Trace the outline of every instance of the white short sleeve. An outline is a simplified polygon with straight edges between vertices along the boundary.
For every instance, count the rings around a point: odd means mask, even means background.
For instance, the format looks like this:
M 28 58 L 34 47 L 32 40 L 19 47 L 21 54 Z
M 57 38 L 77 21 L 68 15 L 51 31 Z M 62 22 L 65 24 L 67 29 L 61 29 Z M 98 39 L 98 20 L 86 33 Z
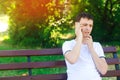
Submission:
M 95 46 L 95 50 L 97 53 L 99 57 L 105 57 L 103 49 L 100 43 L 97 42 Z
M 62 49 L 64 55 L 67 51 L 73 50 L 72 49 L 74 44 L 74 40 L 70 40 L 72 41 L 65 41 L 63 44 Z

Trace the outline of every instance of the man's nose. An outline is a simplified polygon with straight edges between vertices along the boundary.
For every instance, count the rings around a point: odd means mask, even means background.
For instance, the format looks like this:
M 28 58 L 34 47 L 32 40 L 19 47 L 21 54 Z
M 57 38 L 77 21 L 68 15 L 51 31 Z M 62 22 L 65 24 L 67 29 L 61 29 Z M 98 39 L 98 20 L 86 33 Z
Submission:
M 89 30 L 90 28 L 90 26 L 86 26 L 86 30 Z

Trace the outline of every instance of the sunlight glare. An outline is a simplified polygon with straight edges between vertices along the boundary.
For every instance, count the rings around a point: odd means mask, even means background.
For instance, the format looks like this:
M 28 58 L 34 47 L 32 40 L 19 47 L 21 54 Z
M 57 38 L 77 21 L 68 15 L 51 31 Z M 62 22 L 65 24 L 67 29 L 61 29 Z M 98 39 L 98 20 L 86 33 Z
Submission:
M 3 22 L 0 22 L 0 32 L 3 32 L 7 30 L 8 28 L 8 24 Z
M 8 18 L 9 20 L 8 16 L 3 16 L 1 17 L 0 18 L 0 32 L 4 32 L 7 31 L 8 27 Z

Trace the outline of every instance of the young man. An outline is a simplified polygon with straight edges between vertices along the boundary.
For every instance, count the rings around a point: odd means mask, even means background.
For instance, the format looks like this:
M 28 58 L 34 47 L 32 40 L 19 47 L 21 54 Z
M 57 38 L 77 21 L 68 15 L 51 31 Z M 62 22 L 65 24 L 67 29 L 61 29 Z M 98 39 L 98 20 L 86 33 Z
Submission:
M 87 13 L 83 13 L 79 14 L 76 18 L 75 25 L 75 30 L 76 38 L 72 40 L 68 41 L 65 41 L 63 44 L 62 48 L 64 57 L 65 57 L 65 59 L 67 66 L 67 73 L 68 77 L 67 80 L 102 80 L 100 76 L 100 74 L 104 75 L 107 71 L 107 64 L 104 57 L 104 53 L 102 47 L 99 42 L 93 42 L 92 38 L 91 34 L 90 36 L 93 26 L 93 19 L 91 15 Z

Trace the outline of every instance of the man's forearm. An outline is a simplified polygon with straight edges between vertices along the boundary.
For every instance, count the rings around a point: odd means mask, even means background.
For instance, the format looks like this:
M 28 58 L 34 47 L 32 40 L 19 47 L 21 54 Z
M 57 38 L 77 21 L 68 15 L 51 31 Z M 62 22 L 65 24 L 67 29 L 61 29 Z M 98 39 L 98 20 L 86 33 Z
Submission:
M 104 75 L 107 71 L 107 69 L 108 67 L 106 62 L 104 58 L 99 58 L 99 57 L 95 51 L 95 50 L 92 49 L 90 52 L 91 52 L 91 55 L 96 66 L 96 67 L 100 73 Z

